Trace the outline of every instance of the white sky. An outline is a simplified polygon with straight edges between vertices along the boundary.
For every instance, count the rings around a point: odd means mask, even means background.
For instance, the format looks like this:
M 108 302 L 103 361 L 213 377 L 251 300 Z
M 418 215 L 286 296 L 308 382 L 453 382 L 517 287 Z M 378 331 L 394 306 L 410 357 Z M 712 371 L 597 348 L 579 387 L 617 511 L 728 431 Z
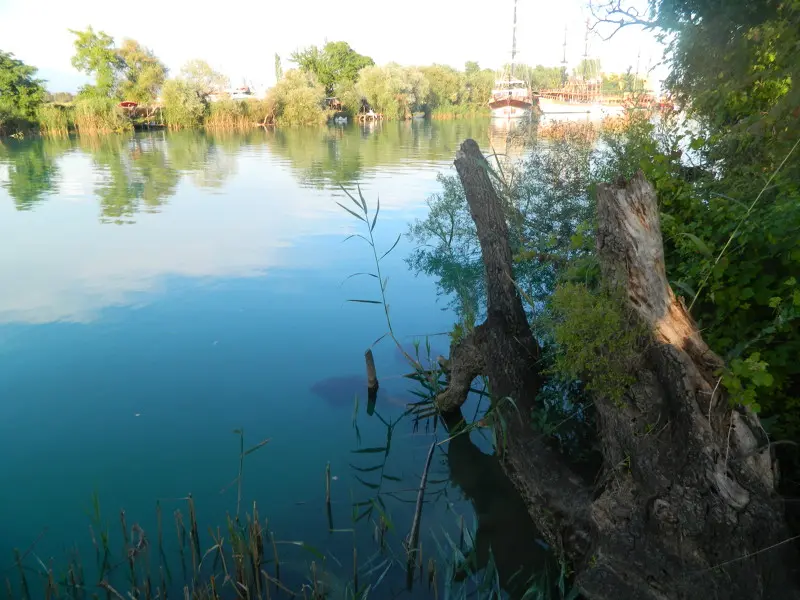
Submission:
M 118 0 L 0 0 L 0 48 L 39 68 L 51 91 L 73 91 L 86 80 L 70 64 L 73 37 L 67 29 L 82 29 L 90 25 L 113 36 L 119 44 L 123 37 L 132 37 L 152 49 L 174 73 L 189 59 L 201 58 L 229 76 L 234 85 L 246 80 L 256 85 L 270 85 L 274 80 L 274 53 L 280 53 L 285 69 L 290 67 L 289 54 L 296 49 L 328 41 L 346 40 L 355 50 L 372 57 L 379 65 L 393 60 L 402 64 L 442 63 L 461 68 L 466 60 L 476 60 L 484 67 L 496 68 L 510 59 L 513 0 L 482 2 L 458 0 L 405 0 L 401 2 L 340 0 L 336 2 L 316 0 L 241 0 L 237 2 L 170 0 L 131 3 Z M 585 19 L 590 16 L 584 0 L 518 0 L 518 41 L 519 61 L 531 64 L 558 65 L 561 61 L 565 25 L 568 29 L 568 60 L 573 67 L 584 52 Z M 632 29 L 620 31 L 609 43 L 593 37 L 590 42 L 590 54 L 600 57 L 604 71 L 624 71 L 629 65 L 636 70 L 638 53 L 640 74 L 662 60 L 662 48 L 649 33 Z M 653 75 L 656 81 L 666 73 L 662 67 Z

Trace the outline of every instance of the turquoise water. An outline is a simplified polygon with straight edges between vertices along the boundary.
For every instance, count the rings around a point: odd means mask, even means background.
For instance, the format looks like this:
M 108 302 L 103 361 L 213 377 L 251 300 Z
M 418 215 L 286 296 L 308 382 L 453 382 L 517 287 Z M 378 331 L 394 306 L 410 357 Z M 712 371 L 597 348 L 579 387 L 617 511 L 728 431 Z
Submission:
M 352 571 L 353 545 L 364 558 L 376 553 L 375 513 L 353 524 L 354 504 L 381 496 L 391 521 L 394 553 L 411 526 L 420 477 L 431 442 L 448 437 L 442 428 L 401 418 L 416 386 L 402 375 L 411 369 L 387 338 L 374 348 L 381 385 L 375 415 L 367 415 L 363 351 L 387 330 L 381 306 L 347 301 L 380 297 L 374 278 L 348 275 L 372 269 L 370 247 L 349 235 L 366 231 L 335 202 L 353 206 L 338 186 L 360 187 L 372 210 L 380 197 L 380 213 L 374 233 L 379 249 L 388 250 L 413 219 L 426 215 L 425 198 L 438 190 L 437 173 L 451 171 L 456 147 L 467 136 L 488 147 L 491 131 L 488 122 L 462 122 L 257 132 L 246 134 L 162 133 L 90 139 L 3 141 L 0 146 L 0 554 L 1 579 L 16 573 L 12 549 L 19 548 L 33 581 L 44 564 L 59 569 L 75 546 L 87 564 L 94 556 L 90 527 L 95 493 L 118 550 L 122 547 L 119 511 L 155 538 L 157 500 L 162 507 L 167 555 L 176 555 L 175 509 L 187 515 L 187 494 L 196 501 L 202 548 L 213 546 L 207 528 L 225 525 L 226 514 L 236 512 L 240 440 L 234 430 L 243 429 L 246 448 L 268 437 L 270 442 L 244 459 L 242 514 L 257 506 L 280 542 L 302 542 L 324 555 L 327 567 L 345 580 Z M 436 448 L 422 520 L 422 555 L 444 562 L 449 537 L 457 541 L 463 529 L 480 532 L 478 558 L 485 562 L 487 545 L 504 547 L 500 579 L 506 581 L 519 564 L 542 561 L 542 550 L 534 535 L 507 537 L 520 530 L 520 502 L 501 476 L 486 439 L 476 434 Z M 412 248 L 404 236 L 382 264 L 392 322 L 404 346 L 428 337 L 433 355 L 446 354 L 454 318 L 431 280 L 411 274 L 403 260 Z M 287 584 L 300 588 L 310 561 L 323 562 L 318 554 L 286 543 L 283 569 Z M 380 582 L 385 598 L 405 588 L 405 572 L 392 568 Z M 325 470 L 330 462 L 333 529 L 331 533 L 325 506 Z M 395 423 L 389 453 L 363 450 L 386 447 L 387 423 Z M 426 582 L 406 594 L 433 598 Z

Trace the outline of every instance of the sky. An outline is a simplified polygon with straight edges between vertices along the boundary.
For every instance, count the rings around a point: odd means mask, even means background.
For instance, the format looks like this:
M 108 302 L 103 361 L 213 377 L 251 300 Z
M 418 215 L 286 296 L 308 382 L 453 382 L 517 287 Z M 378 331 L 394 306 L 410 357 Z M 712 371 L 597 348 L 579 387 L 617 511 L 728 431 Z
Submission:
M 87 80 L 70 65 L 73 35 L 67 29 L 84 29 L 90 25 L 113 36 L 118 44 L 127 36 L 152 49 L 174 74 L 189 59 L 202 58 L 229 77 L 234 85 L 246 82 L 261 87 L 274 83 L 274 54 L 281 54 L 284 70 L 292 67 L 288 57 L 294 50 L 331 41 L 347 41 L 354 49 L 373 58 L 380 65 L 391 61 L 419 65 L 439 63 L 461 68 L 466 60 L 477 60 L 482 67 L 496 68 L 510 60 L 514 0 L 495 0 L 491 3 L 459 0 L 405 0 L 401 2 L 340 0 L 335 3 L 319 0 L 284 1 L 268 0 L 243 0 L 227 3 L 205 0 L 165 0 L 146 4 L 106 0 L 0 0 L 0 50 L 14 53 L 21 60 L 39 68 L 39 76 L 47 80 L 49 91 L 74 91 Z M 517 48 L 519 62 L 557 66 L 562 60 L 565 26 L 567 30 L 567 61 L 574 67 L 584 53 L 585 20 L 590 17 L 586 0 L 518 0 Z M 606 42 L 591 35 L 588 54 L 600 58 L 604 72 L 625 71 L 629 66 L 643 74 L 662 60 L 663 48 L 650 33 L 629 27 Z M 654 84 L 667 74 L 662 66 L 653 73 Z

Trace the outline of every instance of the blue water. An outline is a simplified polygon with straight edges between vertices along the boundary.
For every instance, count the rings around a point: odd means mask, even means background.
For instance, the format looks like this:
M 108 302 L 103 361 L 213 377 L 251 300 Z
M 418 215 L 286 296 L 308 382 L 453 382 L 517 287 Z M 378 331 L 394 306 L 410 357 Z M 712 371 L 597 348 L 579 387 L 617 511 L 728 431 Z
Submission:
M 381 496 L 391 519 L 395 548 L 410 527 L 420 477 L 433 436 L 433 422 L 423 423 L 416 432 L 409 417 L 395 425 L 380 490 L 363 485 L 355 476 L 375 485 L 378 471 L 354 471 L 382 463 L 385 452 L 355 452 L 386 445 L 386 423 L 399 418 L 418 387 L 401 376 L 411 370 L 388 337 L 374 348 L 381 387 L 375 416 L 366 415 L 364 352 L 388 328 L 382 306 L 348 301 L 381 297 L 375 278 L 350 274 L 374 269 L 371 249 L 352 233 L 366 233 L 364 226 L 335 203 L 356 209 L 338 186 L 361 190 L 372 211 L 380 197 L 380 212 L 374 232 L 378 249 L 385 252 L 414 218 L 425 217 L 427 197 L 438 190 L 437 173 L 451 171 L 455 148 L 467 136 L 487 146 L 490 133 L 488 122 L 412 123 L 363 128 L 258 131 L 246 134 L 154 133 L 121 138 L 0 141 L 0 566 L 2 578 L 14 574 L 12 548 L 19 548 L 32 578 L 46 565 L 62 566 L 74 546 L 88 564 L 94 555 L 89 527 L 94 493 L 118 550 L 122 547 L 119 511 L 155 538 L 157 500 L 163 510 L 165 546 L 174 555 L 177 545 L 173 512 L 187 513 L 187 494 L 196 502 L 203 551 L 213 545 L 207 527 L 224 529 L 226 514 L 236 512 L 240 440 L 234 430 L 243 428 L 246 448 L 268 437 L 269 443 L 245 457 L 241 513 L 251 512 L 254 500 L 278 540 L 302 542 L 322 552 L 331 572 L 352 573 L 353 545 L 365 557 L 375 553 L 375 514 L 357 523 L 357 533 L 330 532 L 325 509 L 325 469 L 331 463 L 333 529 L 353 529 L 353 503 Z M 392 323 L 400 342 L 408 347 L 428 335 L 434 355 L 447 352 L 454 316 L 430 279 L 410 273 L 404 261 L 412 248 L 404 237 L 382 263 Z M 443 561 L 448 539 L 477 526 L 474 505 L 451 478 L 445 443 L 435 452 L 422 525 L 423 554 Z M 321 559 L 297 545 L 284 545 L 286 580 L 299 586 L 309 561 Z M 403 587 L 404 573 L 393 570 L 381 582 L 386 597 Z M 489 440 L 473 432 L 472 441 L 488 454 Z M 412 594 L 423 597 L 432 593 L 418 584 Z M 438 426 L 435 439 L 444 440 L 448 433 Z

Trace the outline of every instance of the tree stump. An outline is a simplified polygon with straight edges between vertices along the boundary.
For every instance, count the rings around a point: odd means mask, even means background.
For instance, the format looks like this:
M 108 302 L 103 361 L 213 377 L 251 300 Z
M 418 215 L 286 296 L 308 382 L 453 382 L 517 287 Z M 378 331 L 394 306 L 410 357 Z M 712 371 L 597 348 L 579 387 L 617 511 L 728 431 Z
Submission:
M 493 400 L 504 423 L 500 449 L 504 469 L 526 499 L 534 524 L 576 572 L 576 582 L 585 598 L 638 600 L 800 598 L 798 550 L 786 526 L 782 502 L 775 491 L 776 466 L 769 442 L 754 413 L 730 405 L 716 373 L 724 362 L 709 349 L 684 305 L 674 296 L 666 278 L 656 192 L 641 173 L 625 184 L 597 187 L 598 236 L 597 247 L 605 282 L 621 290 L 631 309 L 653 335 L 636 380 L 622 404 L 594 397 L 604 464 L 596 485 L 581 478 L 533 429 L 529 415 L 543 379 L 536 366 L 540 350 L 527 322 L 514 280 L 504 207 L 491 182 L 487 163 L 474 140 L 465 140 L 454 161 L 477 229 L 485 268 L 488 304 L 486 321 L 450 349 L 449 386 L 436 400 L 443 413 L 461 406 L 476 375 L 487 375 Z

